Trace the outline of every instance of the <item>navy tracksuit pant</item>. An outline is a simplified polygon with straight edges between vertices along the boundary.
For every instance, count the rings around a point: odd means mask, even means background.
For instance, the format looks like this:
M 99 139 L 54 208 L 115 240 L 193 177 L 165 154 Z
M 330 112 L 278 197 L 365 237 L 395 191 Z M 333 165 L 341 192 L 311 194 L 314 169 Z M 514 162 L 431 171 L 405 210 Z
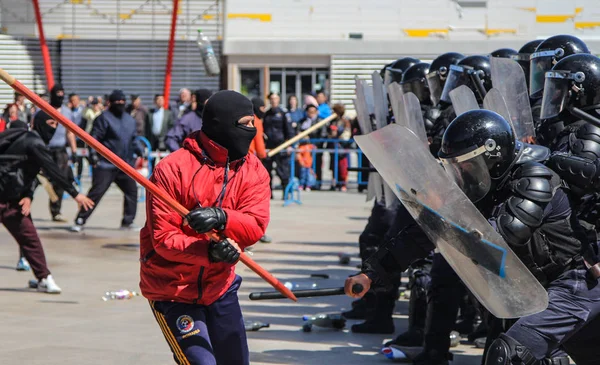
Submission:
M 249 365 L 249 353 L 243 318 L 237 295 L 242 280 L 240 276 L 236 276 L 236 278 L 226 293 L 214 303 L 208 306 L 162 301 L 150 301 L 153 313 L 173 353 L 176 364 L 183 365 Z

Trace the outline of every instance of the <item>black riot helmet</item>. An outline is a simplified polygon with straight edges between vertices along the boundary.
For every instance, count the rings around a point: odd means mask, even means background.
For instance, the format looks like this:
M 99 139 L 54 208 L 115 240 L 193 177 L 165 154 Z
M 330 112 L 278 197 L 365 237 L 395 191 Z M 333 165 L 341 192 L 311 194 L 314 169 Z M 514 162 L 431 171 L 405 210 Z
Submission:
M 449 92 L 462 85 L 468 86 L 476 96 L 481 105 L 487 92 L 492 88 L 491 75 L 491 70 L 489 57 L 480 55 L 475 55 L 466 57 L 460 61 L 455 65 L 451 65 L 449 74 L 442 93 L 441 100 L 447 103 L 451 103 Z
M 503 117 L 493 111 L 483 110 L 472 110 L 459 115 L 448 126 L 442 139 L 442 145 L 439 152 L 439 156 L 444 165 L 446 171 L 454 180 L 471 201 L 476 202 L 484 198 L 491 189 L 495 185 L 505 177 L 510 170 L 517 156 L 517 144 L 512 127 Z
M 408 68 L 404 73 L 400 84 L 404 93 L 412 92 L 416 95 L 422 105 L 431 105 L 431 101 L 429 89 L 426 79 L 430 67 L 429 63 L 420 62 Z
M 451 65 L 455 65 L 466 56 L 459 53 L 449 52 L 450 53 L 445 53 L 439 56 L 431 63 L 427 77 L 427 82 L 429 87 L 431 99 L 435 106 L 439 103 L 444 86 L 450 70 L 449 69 Z
M 516 55 L 519 53 L 515 50 L 510 48 L 502 48 L 494 51 L 490 53 L 491 58 L 492 57 L 505 58 L 511 58 L 511 56 Z
M 391 84 L 389 83 L 395 82 L 400 83 L 402 79 L 402 74 L 410 67 L 415 64 L 420 62 L 420 60 L 415 58 L 409 57 L 403 57 L 395 61 L 390 65 L 386 68 L 386 72 L 384 80 L 386 85 Z
M 529 90 L 530 80 L 529 81 L 530 70 L 530 56 L 534 53 L 536 49 L 544 40 L 540 39 L 537 40 L 529 41 L 519 49 L 518 53 L 509 57 L 518 62 L 524 72 L 527 85 Z
M 557 35 L 547 39 L 540 43 L 530 58 L 530 98 L 538 98 L 542 97 L 546 72 L 551 70 L 554 65 L 562 59 L 570 55 L 583 53 L 588 54 L 590 53 L 585 43 L 577 37 L 569 35 Z
M 575 54 L 562 59 L 546 74 L 545 84 L 540 115 L 542 119 L 558 119 L 566 123 L 572 122 L 581 119 L 594 122 L 599 117 L 600 101 L 600 58 L 590 54 Z

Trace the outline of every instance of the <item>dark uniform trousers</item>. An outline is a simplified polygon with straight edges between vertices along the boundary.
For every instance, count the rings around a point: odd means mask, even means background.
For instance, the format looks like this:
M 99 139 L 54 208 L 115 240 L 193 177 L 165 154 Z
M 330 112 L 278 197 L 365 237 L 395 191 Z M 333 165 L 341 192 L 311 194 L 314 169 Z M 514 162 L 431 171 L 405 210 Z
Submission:
M 243 318 L 237 295 L 242 280 L 240 276 L 236 276 L 236 278 L 226 293 L 215 302 L 208 306 L 164 301 L 150 301 L 153 313 L 173 353 L 176 363 L 182 365 L 249 365 L 249 353 Z
M 99 168 L 97 167 L 93 169 L 92 178 L 92 185 L 87 195 L 95 204 L 94 208 L 87 211 L 81 209 L 76 219 L 76 224 L 83 225 L 91 215 L 93 211 L 113 182 L 114 182 L 124 194 L 124 202 L 123 217 L 121 225 L 126 226 L 132 224 L 135 218 L 137 207 L 137 186 L 134 180 L 123 172 L 116 168 Z
M 53 159 L 56 163 L 61 173 L 69 181 L 73 181 L 73 173 L 70 167 L 68 154 L 65 147 L 60 147 L 58 148 L 50 148 L 50 152 Z M 51 183 L 55 192 L 59 199 L 55 202 L 49 201 L 49 206 L 52 217 L 56 217 L 57 215 L 61 213 L 62 202 L 64 193 L 64 189 L 60 185 L 56 184 L 51 180 L 49 180 Z

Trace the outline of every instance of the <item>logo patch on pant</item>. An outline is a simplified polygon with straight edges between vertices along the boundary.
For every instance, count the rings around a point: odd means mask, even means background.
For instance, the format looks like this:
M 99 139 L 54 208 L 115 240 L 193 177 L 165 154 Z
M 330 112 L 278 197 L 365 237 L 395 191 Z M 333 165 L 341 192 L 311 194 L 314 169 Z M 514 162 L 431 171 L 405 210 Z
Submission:
M 190 332 L 194 327 L 194 321 L 192 317 L 188 315 L 182 315 L 177 319 L 176 324 L 177 327 L 179 331 L 183 334 Z

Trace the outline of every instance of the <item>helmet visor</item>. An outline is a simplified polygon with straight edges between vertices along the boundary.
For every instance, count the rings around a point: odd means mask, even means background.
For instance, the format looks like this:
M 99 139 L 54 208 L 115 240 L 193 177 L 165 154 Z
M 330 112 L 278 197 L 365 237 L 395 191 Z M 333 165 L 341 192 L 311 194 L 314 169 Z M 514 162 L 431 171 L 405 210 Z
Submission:
M 440 158 L 444 165 L 445 170 L 452 179 L 472 202 L 476 202 L 485 197 L 491 188 L 491 177 L 483 154 L 486 152 L 486 146 L 482 146 L 471 152 L 452 158 Z
M 560 71 L 550 71 L 546 73 L 545 86 L 543 92 L 543 96 L 540 113 L 540 119 L 546 119 L 558 116 L 563 111 L 566 106 L 569 94 L 569 86 L 573 77 L 573 76 L 570 72 Z
M 445 84 L 442 91 L 441 100 L 447 103 L 451 103 L 451 99 L 449 93 L 453 90 L 462 85 L 470 86 L 470 78 L 468 74 L 466 69 L 460 66 L 452 65 L 451 64 L 449 73 Z
M 411 92 L 415 94 L 419 100 L 421 104 L 430 102 L 430 92 L 428 87 L 426 83 L 420 79 L 415 79 L 402 84 L 401 83 L 402 90 L 404 94 Z
M 553 66 L 553 62 L 555 54 L 555 51 L 546 51 L 542 52 L 532 53 L 530 61 L 530 98 L 538 98 L 542 96 L 543 92 L 546 72 L 551 70 Z
M 427 82 L 429 87 L 430 97 L 433 105 L 437 105 L 439 103 L 443 90 L 444 82 L 438 72 L 432 72 L 427 75 Z

